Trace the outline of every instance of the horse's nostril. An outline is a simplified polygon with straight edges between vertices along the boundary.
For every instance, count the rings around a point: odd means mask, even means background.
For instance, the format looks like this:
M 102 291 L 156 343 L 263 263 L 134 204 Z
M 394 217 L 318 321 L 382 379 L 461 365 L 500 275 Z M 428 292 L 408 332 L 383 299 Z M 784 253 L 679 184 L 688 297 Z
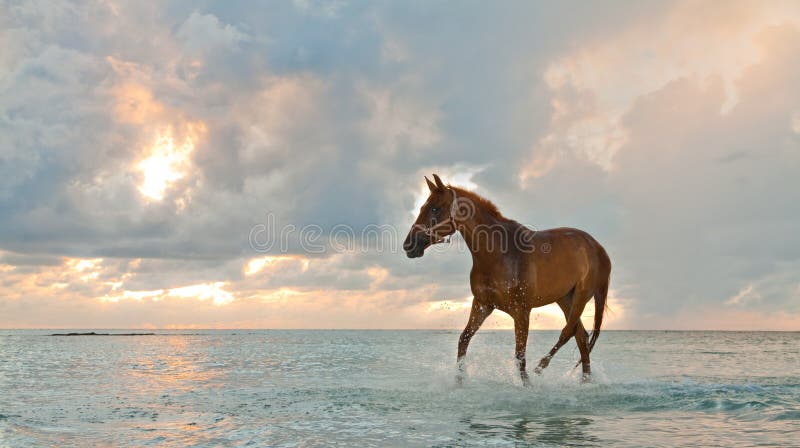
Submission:
M 416 246 L 406 251 L 406 254 L 408 258 L 418 258 L 422 256 L 424 252 L 424 248 L 420 246 Z
M 424 245 L 424 235 L 417 233 L 409 234 L 405 241 L 404 240 L 403 248 L 406 252 L 415 251 L 420 247 Z

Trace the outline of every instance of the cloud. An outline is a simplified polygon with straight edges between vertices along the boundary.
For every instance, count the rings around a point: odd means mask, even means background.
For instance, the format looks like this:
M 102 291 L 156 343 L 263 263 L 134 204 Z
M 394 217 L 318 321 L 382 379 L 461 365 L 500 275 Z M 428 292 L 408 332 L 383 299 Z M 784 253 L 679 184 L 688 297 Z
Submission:
M 703 78 L 692 70 L 636 97 L 619 118 L 597 108 L 590 108 L 592 114 L 617 119 L 627 138 L 614 149 L 606 175 L 591 175 L 604 190 L 587 191 L 588 198 L 607 202 L 609 196 L 619 218 L 613 225 L 615 236 L 608 241 L 617 270 L 614 282 L 637 300 L 630 318 L 638 316 L 651 324 L 661 314 L 660 326 L 669 328 L 670 316 L 688 313 L 694 304 L 717 304 L 720 313 L 728 315 L 727 307 L 742 307 L 768 315 L 797 312 L 796 273 L 799 251 L 789 230 L 800 218 L 792 204 L 798 199 L 795 191 L 780 186 L 798 167 L 797 138 L 792 134 L 791 117 L 800 95 L 790 78 L 798 73 L 798 39 L 800 31 L 795 25 L 765 26 L 750 36 L 760 56 L 759 61 L 741 68 L 732 85 L 738 100 L 729 108 L 722 107 L 729 101 L 724 73 Z M 583 108 L 585 100 L 614 87 L 601 84 L 601 88 L 590 88 L 567 105 L 553 110 L 554 147 L 563 152 L 555 156 L 547 152 L 548 137 L 535 148 L 532 163 L 522 170 L 522 175 L 533 173 L 534 182 L 527 188 L 548 190 L 548 194 L 566 194 L 575 186 L 562 187 L 558 178 L 582 163 L 594 161 L 570 145 L 564 136 L 584 120 L 583 115 L 569 116 L 569 110 Z M 630 319 L 626 325 L 642 325 Z M 639 66 L 635 59 L 627 62 Z
M 186 52 L 193 55 L 201 55 L 208 52 L 234 48 L 241 42 L 247 41 L 249 37 L 232 25 L 221 23 L 217 17 L 212 14 L 202 14 L 195 11 L 181 25 L 176 33 L 177 40 L 182 43 Z
M 435 172 L 492 198 L 506 215 L 538 228 L 572 225 L 592 232 L 610 251 L 614 265 L 611 328 L 701 328 L 704 320 L 691 316 L 716 310 L 715 328 L 789 328 L 798 320 L 800 249 L 792 236 L 800 219 L 793 180 L 798 168 L 800 94 L 795 81 L 800 73 L 800 13 L 794 2 L 735 2 L 721 9 L 692 2 L 631 5 L 513 4 L 473 5 L 298 2 L 262 8 L 236 4 L 203 5 L 179 1 L 167 5 L 140 3 L 27 3 L 11 6 L 0 20 L 0 299 L 1 326 L 58 326 L 459 327 L 465 323 L 470 257 L 454 243 L 411 262 L 398 249 L 426 190 L 421 175 Z M 343 224 L 359 235 L 366 229 L 389 229 L 383 250 L 367 240 L 339 252 L 330 237 Z M 251 248 L 251 231 L 259 228 L 296 229 L 265 254 Z M 304 250 L 301 229 L 316 226 L 323 254 Z M 538 321 L 542 327 L 560 326 L 560 311 L 551 307 Z M 490 325 L 509 326 L 508 319 L 499 318 Z

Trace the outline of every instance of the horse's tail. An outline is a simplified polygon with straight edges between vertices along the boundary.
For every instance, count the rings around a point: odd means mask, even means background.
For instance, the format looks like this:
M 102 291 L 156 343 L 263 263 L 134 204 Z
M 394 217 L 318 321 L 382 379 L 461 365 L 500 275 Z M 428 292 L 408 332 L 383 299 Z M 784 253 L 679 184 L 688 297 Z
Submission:
M 602 266 L 602 270 L 605 274 L 596 287 L 594 293 L 595 308 L 593 329 L 588 344 L 589 351 L 591 352 L 599 336 L 605 312 L 608 308 L 607 301 L 607 295 L 609 286 L 611 266 L 610 260 L 604 249 L 598 245 L 600 252 L 600 262 Z

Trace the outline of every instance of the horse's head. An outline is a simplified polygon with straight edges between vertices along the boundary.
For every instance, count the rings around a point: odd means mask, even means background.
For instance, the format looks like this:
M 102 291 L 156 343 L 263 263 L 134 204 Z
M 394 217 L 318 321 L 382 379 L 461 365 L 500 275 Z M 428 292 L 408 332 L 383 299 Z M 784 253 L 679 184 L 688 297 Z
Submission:
M 413 258 L 421 257 L 424 253 L 425 249 L 431 245 L 441 242 L 457 230 L 453 218 L 453 209 L 455 205 L 456 197 L 455 191 L 444 185 L 438 175 L 434 174 L 435 183 L 424 177 L 431 193 L 421 208 L 418 216 L 411 228 L 404 242 L 403 247 L 408 257 Z

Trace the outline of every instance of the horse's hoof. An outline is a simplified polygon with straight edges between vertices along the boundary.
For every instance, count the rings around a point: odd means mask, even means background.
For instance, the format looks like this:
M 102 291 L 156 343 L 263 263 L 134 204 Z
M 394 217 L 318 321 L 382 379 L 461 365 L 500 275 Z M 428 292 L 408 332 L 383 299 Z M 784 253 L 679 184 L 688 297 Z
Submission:
M 525 387 L 530 387 L 532 384 L 528 376 L 526 375 L 522 377 L 522 385 Z
M 581 380 L 579 381 L 583 384 L 591 383 L 591 374 L 589 373 L 584 373 L 581 376 Z
M 534 374 L 538 376 L 542 374 L 542 370 L 544 370 L 540 367 L 536 367 L 534 370 Z
M 456 375 L 455 379 L 456 385 L 456 386 L 461 387 L 463 386 L 464 382 L 464 377 L 461 375 Z

